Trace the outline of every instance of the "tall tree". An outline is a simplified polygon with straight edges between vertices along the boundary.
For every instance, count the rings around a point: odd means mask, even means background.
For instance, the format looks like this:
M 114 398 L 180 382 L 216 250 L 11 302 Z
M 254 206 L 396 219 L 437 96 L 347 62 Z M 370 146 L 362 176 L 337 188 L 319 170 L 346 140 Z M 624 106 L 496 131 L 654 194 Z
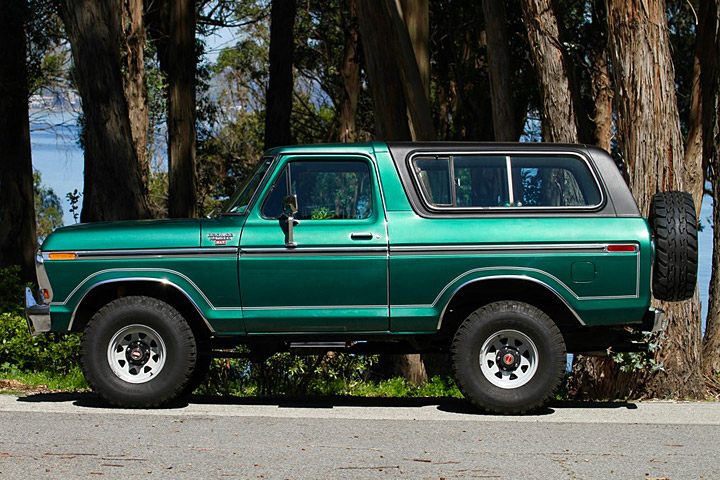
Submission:
M 340 70 L 343 81 L 343 95 L 339 115 L 339 142 L 352 142 L 356 140 L 357 133 L 356 126 L 356 119 L 358 100 L 361 88 L 360 59 L 360 43 L 358 29 L 357 0 L 345 0 L 349 14 L 348 22 L 345 33 L 345 42 L 343 60 Z
M 523 16 L 540 86 L 540 91 L 542 102 L 542 118 L 543 140 L 555 142 L 578 143 L 578 115 L 569 73 L 568 60 L 560 39 L 560 33 L 557 16 L 554 9 L 552 0 L 522 0 Z
M 720 174 L 720 4 L 715 0 L 701 0 L 700 5 L 700 32 L 697 41 L 703 43 L 703 51 L 700 57 L 702 93 L 702 116 L 703 156 L 710 165 L 713 199 L 713 240 L 712 269 L 708 304 L 709 308 L 703 345 L 704 369 L 706 374 L 717 378 L 720 373 Z
M 60 13 L 70 41 L 76 73 L 75 81 L 82 100 L 84 119 L 84 139 L 85 161 L 83 203 L 81 218 L 83 222 L 106 220 L 135 219 L 147 216 L 147 208 L 137 154 L 133 143 L 126 99 L 124 94 L 120 60 L 121 44 L 120 16 L 121 8 L 120 0 L 97 2 L 90 0 L 61 0 Z
M 293 34 L 296 10 L 295 0 L 273 0 L 271 10 L 269 65 L 269 81 L 266 99 L 265 137 L 265 148 L 291 144 L 290 121 L 292 107 L 293 85 L 293 76 L 292 72 L 293 62 L 294 38 Z
M 410 133 L 408 126 L 408 116 L 412 126 L 412 132 L 415 140 L 430 140 L 435 138 L 431 112 L 410 36 L 396 4 L 393 0 L 381 0 L 377 2 L 360 2 L 358 11 L 363 47 L 368 75 L 375 105 L 376 132 L 379 139 L 388 140 L 408 140 Z
M 362 1 L 358 3 L 358 18 L 363 51 L 370 90 L 373 98 L 375 117 L 375 135 L 377 139 L 386 141 L 409 140 L 411 135 L 406 116 L 407 107 L 402 86 L 400 74 L 396 66 L 393 53 L 388 46 L 389 40 L 393 35 L 393 28 L 387 13 L 381 6 L 385 0 L 381 2 L 366 2 Z
M 196 117 L 195 82 L 196 61 L 195 48 L 195 6 L 193 0 L 174 0 L 169 2 L 168 11 L 168 28 L 169 44 L 164 52 L 166 60 L 163 67 L 167 74 L 168 90 L 168 216 L 172 218 L 185 218 L 197 216 L 197 201 L 196 196 L 197 184 L 196 161 L 196 132 L 195 121 Z
M 608 5 L 608 18 L 618 110 L 618 129 L 631 190 L 642 212 L 647 215 L 652 195 L 661 190 L 679 190 L 683 188 L 684 150 L 675 91 L 675 72 L 670 52 L 665 4 L 663 0 L 649 2 L 638 0 L 609 0 Z M 698 398 L 702 396 L 701 331 L 697 291 L 694 299 L 678 303 L 665 303 L 661 305 L 668 317 L 665 339 L 655 353 L 655 359 L 664 366 L 663 370 L 649 372 L 644 385 L 648 394 L 661 397 Z
M 36 245 L 36 235 L 28 103 L 28 80 L 26 62 L 27 48 L 25 30 L 25 24 L 28 13 L 28 5 L 26 1 L 0 2 L 0 16 L 5 24 L 0 33 L 0 150 L 2 154 L 0 161 L 0 266 L 21 265 L 21 278 L 25 281 L 35 281 L 34 257 Z
M 144 50 L 146 46 L 145 35 L 143 0 L 122 0 L 122 23 L 123 29 L 122 36 L 123 40 L 122 65 L 124 91 L 128 106 L 130 124 L 132 137 L 139 163 L 143 189 L 143 195 L 147 197 L 150 168 L 150 161 L 147 151 L 150 123 L 148 100 L 148 92 L 146 83 L 145 60 Z
M 613 119 L 613 108 L 614 92 L 609 67 L 609 51 L 605 5 L 601 0 L 593 0 L 591 4 L 592 10 L 592 26 L 591 30 L 593 35 L 592 56 L 592 63 L 590 67 L 590 75 L 591 95 L 593 99 L 594 109 L 593 121 L 594 125 L 594 143 L 607 151 L 611 150 Z
M 493 0 L 483 0 L 483 9 L 487 42 L 488 73 L 490 80 L 490 89 L 492 104 L 492 110 L 493 126 L 495 141 L 517 141 L 520 135 L 515 118 L 514 104 L 512 94 L 510 63 L 509 53 L 510 43 L 507 30 L 504 2 L 500 2 Z

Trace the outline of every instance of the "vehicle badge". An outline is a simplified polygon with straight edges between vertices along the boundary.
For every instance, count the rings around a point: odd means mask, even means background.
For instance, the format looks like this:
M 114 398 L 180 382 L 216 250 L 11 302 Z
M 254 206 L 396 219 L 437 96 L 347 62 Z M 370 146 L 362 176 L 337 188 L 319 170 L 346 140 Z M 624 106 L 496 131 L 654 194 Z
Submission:
M 222 245 L 227 245 L 227 242 L 234 237 L 234 233 L 208 233 L 207 236 L 208 240 L 214 243 L 215 246 Z

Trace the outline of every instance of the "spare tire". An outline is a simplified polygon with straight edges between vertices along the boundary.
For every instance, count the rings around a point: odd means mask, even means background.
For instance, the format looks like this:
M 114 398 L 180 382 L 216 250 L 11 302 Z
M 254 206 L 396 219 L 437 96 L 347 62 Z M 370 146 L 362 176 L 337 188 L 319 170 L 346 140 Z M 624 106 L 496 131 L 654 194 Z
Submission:
M 698 252 L 697 220 L 693 198 L 689 193 L 677 191 L 669 191 L 655 194 L 652 199 L 648 220 L 654 238 L 655 248 L 655 260 L 652 279 L 652 287 L 654 298 L 665 301 L 680 301 L 693 297 L 697 278 Z

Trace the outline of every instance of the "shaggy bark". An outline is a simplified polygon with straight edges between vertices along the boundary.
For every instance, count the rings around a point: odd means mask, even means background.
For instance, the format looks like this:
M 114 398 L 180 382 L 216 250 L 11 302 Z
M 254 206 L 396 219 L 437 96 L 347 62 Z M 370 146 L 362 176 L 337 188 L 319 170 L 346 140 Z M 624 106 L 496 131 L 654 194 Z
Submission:
M 378 140 L 391 141 L 399 141 L 409 140 L 411 136 L 406 113 L 407 109 L 399 71 L 395 65 L 394 53 L 388 46 L 393 35 L 391 24 L 388 17 L 380 6 L 380 2 L 366 2 L 360 1 L 358 5 L 358 16 L 361 39 L 367 72 L 369 87 L 373 100 L 374 107 L 375 135 Z
M 36 244 L 36 234 L 28 104 L 28 91 L 26 57 L 26 37 L 24 29 L 28 6 L 26 1 L 0 2 L 0 16 L 6 24 L 0 33 L 0 150 L 3 154 L 0 158 L 0 267 L 11 265 L 21 265 L 21 278 L 27 282 L 36 282 L 34 263 Z
M 670 54 L 664 1 L 651 2 L 610 0 L 608 4 L 608 20 L 618 108 L 618 132 L 632 192 L 643 214 L 647 215 L 652 195 L 658 191 L 682 189 L 684 152 L 675 95 L 674 69 Z M 621 373 L 618 366 L 606 363 L 599 366 L 597 372 L 602 374 L 587 378 L 583 387 L 584 391 L 612 398 L 629 395 L 638 396 L 685 398 L 700 398 L 703 394 L 701 373 L 699 300 L 696 292 L 694 299 L 677 303 L 663 303 L 659 305 L 667 313 L 668 325 L 658 349 L 654 354 L 655 361 L 663 366 L 662 370 L 647 369 L 629 376 Z
M 143 0 L 123 0 L 123 19 L 122 17 L 124 46 L 123 57 L 123 82 L 125 95 L 128 106 L 131 133 L 139 163 L 142 182 L 143 194 L 147 199 L 150 163 L 147 153 L 147 146 L 149 131 L 149 121 L 148 96 L 146 84 L 144 51 L 145 47 L 145 30 L 143 18 Z
M 195 125 L 196 114 L 195 89 L 195 71 L 196 67 L 195 44 L 195 9 L 193 0 L 174 0 L 169 2 L 169 16 L 168 23 L 170 44 L 165 53 L 166 61 L 163 69 L 167 72 L 168 88 L 168 215 L 171 218 L 188 218 L 197 216 L 196 132 Z
M 343 80 L 343 97 L 339 117 L 339 142 L 354 142 L 357 136 L 355 116 L 356 118 L 358 100 L 361 89 L 360 64 L 359 52 L 360 46 L 359 42 L 357 8 L 357 0 L 346 0 L 347 7 L 349 12 L 348 26 L 345 32 L 344 60 L 340 70 Z
M 61 0 L 60 5 L 60 14 L 70 41 L 77 76 L 75 80 L 81 97 L 85 121 L 84 138 L 85 161 L 83 201 L 81 221 L 86 222 L 144 218 L 148 214 L 137 155 L 133 143 L 127 103 L 124 95 L 120 60 L 121 44 L 120 16 L 121 4 L 119 0 L 100 2 L 88 0 Z
M 293 60 L 293 33 L 296 9 L 295 0 L 273 0 L 271 10 L 269 66 L 269 85 L 266 100 L 265 135 L 265 149 L 283 145 L 291 144 L 290 119 L 292 108 L 293 80 L 292 72 Z
M 702 0 L 700 10 L 702 38 L 698 34 L 698 42 L 702 41 L 706 49 L 701 56 L 702 112 L 703 123 L 704 157 L 710 164 L 713 198 L 713 241 L 712 268 L 709 297 L 709 308 L 703 346 L 704 368 L 705 374 L 717 377 L 720 373 L 720 200 L 720 139 L 720 6 L 716 0 Z
M 509 40 L 507 32 L 504 3 L 494 0 L 483 0 L 483 6 L 487 43 L 488 75 L 489 73 L 494 137 L 495 141 L 517 141 L 520 135 L 517 129 L 510 77 Z
M 551 0 L 522 0 L 523 15 L 538 77 L 542 102 L 542 120 L 543 140 L 554 142 L 578 143 L 577 109 L 574 103 L 566 56 L 559 39 L 558 21 Z
M 612 82 L 609 71 L 609 58 L 607 31 L 607 22 L 605 8 L 599 1 L 594 1 L 592 22 L 596 41 L 594 47 L 594 53 L 590 69 L 591 91 L 594 102 L 594 143 L 607 151 L 611 151 L 613 102 L 614 95 Z

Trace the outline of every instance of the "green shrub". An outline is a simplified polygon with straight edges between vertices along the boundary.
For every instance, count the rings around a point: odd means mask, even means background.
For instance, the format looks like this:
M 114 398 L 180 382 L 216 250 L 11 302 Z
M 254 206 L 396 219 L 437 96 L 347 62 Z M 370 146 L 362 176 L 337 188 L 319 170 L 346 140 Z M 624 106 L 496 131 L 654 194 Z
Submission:
M 18 277 L 19 267 L 13 266 L 0 270 L 0 365 L 8 365 L 22 371 L 45 371 L 66 374 L 77 365 L 79 357 L 79 336 L 75 334 L 68 335 L 52 334 L 32 336 L 29 331 L 23 312 L 25 286 Z

